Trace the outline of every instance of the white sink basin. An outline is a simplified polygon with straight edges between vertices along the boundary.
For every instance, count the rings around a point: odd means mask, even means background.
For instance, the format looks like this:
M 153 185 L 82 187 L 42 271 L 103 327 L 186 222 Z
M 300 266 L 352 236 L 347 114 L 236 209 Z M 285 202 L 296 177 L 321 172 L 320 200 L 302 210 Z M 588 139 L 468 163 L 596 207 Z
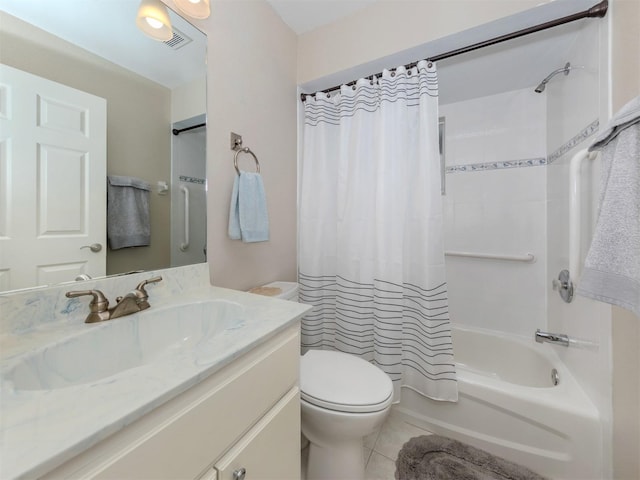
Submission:
M 211 300 L 159 308 L 151 308 L 142 312 L 108 321 L 104 323 L 79 325 L 85 332 L 17 358 L 15 363 L 2 373 L 2 381 L 11 385 L 16 390 L 50 390 L 96 382 L 128 370 L 149 364 L 169 355 L 191 354 L 200 350 L 229 331 L 242 326 L 245 318 L 244 308 L 240 304 L 222 300 Z

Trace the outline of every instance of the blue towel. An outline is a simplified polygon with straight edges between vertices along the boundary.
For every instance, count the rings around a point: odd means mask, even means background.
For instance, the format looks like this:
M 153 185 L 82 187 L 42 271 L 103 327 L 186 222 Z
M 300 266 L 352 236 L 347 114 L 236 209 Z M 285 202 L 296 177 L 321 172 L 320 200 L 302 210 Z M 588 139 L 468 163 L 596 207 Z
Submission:
M 261 175 L 257 173 L 242 172 L 234 179 L 230 208 L 228 234 L 230 238 L 235 240 L 240 239 L 245 243 L 269 241 L 269 227 L 266 197 Z
M 238 200 L 239 184 L 239 180 L 240 176 L 236 174 L 234 181 L 231 198 L 229 215 L 228 236 L 233 240 L 237 240 L 241 239 L 241 235 L 239 215 L 239 204 Z

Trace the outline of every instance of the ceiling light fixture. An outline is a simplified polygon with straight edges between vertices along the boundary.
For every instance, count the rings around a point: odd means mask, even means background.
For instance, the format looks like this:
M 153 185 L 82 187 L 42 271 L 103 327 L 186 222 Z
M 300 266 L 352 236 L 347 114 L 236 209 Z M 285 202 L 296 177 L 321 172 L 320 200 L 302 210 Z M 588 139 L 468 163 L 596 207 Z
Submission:
M 144 32 L 147 36 L 159 41 L 169 41 L 173 36 L 173 34 L 167 7 L 159 0 L 142 0 L 139 7 L 136 22 L 138 28 Z
M 210 15 L 210 0 L 174 0 L 175 5 L 177 6 L 180 11 L 189 16 L 196 19 L 207 19 Z

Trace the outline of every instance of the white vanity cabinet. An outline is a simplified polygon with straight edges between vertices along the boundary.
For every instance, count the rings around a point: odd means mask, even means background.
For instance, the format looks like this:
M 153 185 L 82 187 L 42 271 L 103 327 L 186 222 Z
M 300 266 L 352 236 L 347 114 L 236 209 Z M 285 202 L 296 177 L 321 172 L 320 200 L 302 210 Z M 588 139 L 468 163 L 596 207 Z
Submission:
M 131 479 L 206 479 L 231 480 L 300 479 L 300 417 L 298 379 L 299 369 L 299 322 L 242 355 L 190 389 L 140 418 L 42 477 L 48 479 L 60 478 Z
M 299 391 L 293 389 L 266 415 L 226 454 L 216 462 L 212 470 L 214 476 L 217 480 L 268 479 L 289 479 L 300 478 L 300 458 L 299 433 L 297 442 L 291 435 L 291 425 L 299 421 L 300 413 Z

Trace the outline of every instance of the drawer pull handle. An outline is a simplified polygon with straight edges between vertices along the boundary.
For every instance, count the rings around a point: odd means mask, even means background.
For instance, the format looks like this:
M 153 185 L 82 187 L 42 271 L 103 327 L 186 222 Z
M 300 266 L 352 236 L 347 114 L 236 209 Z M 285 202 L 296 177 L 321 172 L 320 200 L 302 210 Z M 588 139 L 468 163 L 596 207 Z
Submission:
M 233 480 L 244 480 L 246 474 L 246 470 L 245 468 L 241 468 L 236 470 L 233 472 Z

